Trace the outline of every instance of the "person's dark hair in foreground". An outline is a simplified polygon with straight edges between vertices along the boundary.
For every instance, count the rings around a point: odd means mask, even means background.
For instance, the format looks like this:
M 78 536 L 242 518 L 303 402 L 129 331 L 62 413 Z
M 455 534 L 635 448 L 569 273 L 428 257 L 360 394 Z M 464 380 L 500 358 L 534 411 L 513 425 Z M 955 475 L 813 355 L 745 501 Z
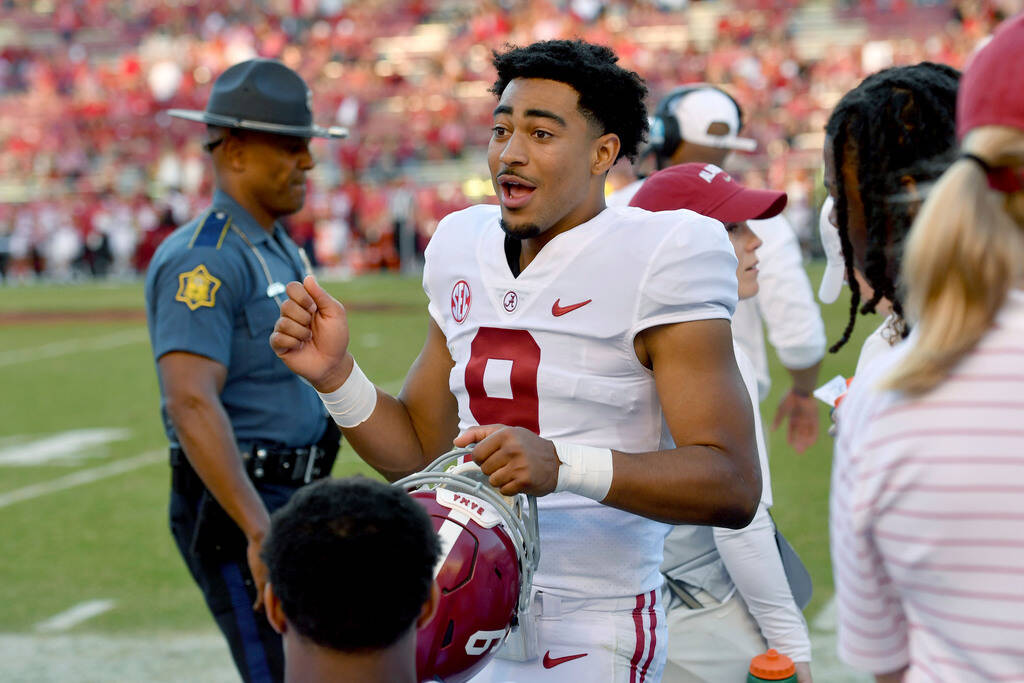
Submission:
M 432 615 L 435 603 L 433 569 L 440 553 L 438 538 L 423 507 L 401 489 L 359 476 L 353 478 L 324 480 L 302 489 L 272 517 L 270 532 L 262 552 L 270 574 L 266 595 L 269 620 L 284 637 L 286 677 L 288 681 L 312 680 L 415 681 L 416 627 Z

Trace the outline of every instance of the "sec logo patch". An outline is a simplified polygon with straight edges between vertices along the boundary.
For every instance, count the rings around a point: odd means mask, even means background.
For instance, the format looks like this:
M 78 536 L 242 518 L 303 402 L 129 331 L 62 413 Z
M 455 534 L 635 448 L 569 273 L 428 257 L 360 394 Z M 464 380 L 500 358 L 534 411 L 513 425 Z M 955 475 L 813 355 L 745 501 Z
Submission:
M 451 310 L 453 318 L 457 323 L 463 323 L 468 316 L 471 303 L 471 292 L 470 287 L 465 280 L 459 280 L 454 286 L 451 295 Z

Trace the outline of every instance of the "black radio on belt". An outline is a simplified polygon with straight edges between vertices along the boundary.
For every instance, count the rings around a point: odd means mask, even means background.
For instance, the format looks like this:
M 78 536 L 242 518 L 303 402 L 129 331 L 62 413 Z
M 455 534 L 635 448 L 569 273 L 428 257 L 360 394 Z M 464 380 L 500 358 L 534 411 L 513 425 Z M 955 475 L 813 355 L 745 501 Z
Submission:
M 317 444 L 308 447 L 287 449 L 276 449 L 255 445 L 252 450 L 242 454 L 246 470 L 253 481 L 271 484 L 292 485 L 306 484 L 328 475 L 333 465 L 334 457 Z

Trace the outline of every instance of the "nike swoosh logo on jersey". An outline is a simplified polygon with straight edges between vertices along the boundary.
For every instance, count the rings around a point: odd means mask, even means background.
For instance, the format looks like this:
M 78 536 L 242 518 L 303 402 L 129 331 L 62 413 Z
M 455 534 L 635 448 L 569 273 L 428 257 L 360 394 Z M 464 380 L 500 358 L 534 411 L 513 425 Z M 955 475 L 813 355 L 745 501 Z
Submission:
M 551 308 L 552 315 L 558 317 L 566 314 L 591 303 L 592 299 L 588 299 L 584 301 L 564 307 L 560 305 L 560 299 L 556 299 Z
M 550 651 L 545 653 L 542 663 L 545 669 L 549 669 L 564 663 L 587 656 L 587 653 L 573 655 L 555 658 L 550 657 Z

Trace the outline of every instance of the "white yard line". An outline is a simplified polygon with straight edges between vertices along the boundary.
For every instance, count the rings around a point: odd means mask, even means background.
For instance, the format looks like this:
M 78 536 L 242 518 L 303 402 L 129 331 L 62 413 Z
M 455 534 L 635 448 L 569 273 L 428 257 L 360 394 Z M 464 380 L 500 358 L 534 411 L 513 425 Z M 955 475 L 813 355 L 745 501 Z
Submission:
M 91 600 L 76 605 L 35 625 L 35 630 L 40 633 L 65 631 L 87 620 L 113 609 L 116 603 L 112 600 Z
M 114 476 L 160 462 L 166 461 L 166 451 L 155 451 L 145 453 L 97 467 L 79 471 L 48 481 L 34 484 L 0 494 L 0 508 L 6 507 L 15 503 L 39 497 Z
M 84 338 L 78 338 L 31 347 L 0 352 L 0 367 L 88 351 L 101 351 L 132 344 L 148 341 L 148 332 L 144 329 L 133 329 L 98 337 Z
M 16 436 L 11 438 L 11 442 L 0 441 L 0 466 L 32 466 L 55 463 L 72 464 L 91 456 L 106 455 L 102 447 L 111 442 L 125 440 L 131 436 L 131 430 L 122 428 L 92 428 L 66 431 L 41 437 Z

